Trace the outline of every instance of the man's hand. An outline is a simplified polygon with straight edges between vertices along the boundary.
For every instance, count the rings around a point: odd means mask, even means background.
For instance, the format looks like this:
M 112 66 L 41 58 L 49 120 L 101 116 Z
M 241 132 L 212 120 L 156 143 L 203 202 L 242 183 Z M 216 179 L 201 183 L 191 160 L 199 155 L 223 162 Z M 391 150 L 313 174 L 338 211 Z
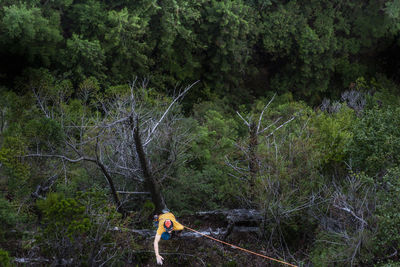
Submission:
M 157 264 L 162 265 L 163 263 L 163 257 L 159 255 L 156 255 L 157 263 Z
M 160 240 L 161 236 L 162 235 L 156 234 L 154 241 L 154 249 L 156 257 L 157 263 L 158 264 L 162 265 L 163 263 L 163 257 L 160 256 L 159 251 L 158 244 Z

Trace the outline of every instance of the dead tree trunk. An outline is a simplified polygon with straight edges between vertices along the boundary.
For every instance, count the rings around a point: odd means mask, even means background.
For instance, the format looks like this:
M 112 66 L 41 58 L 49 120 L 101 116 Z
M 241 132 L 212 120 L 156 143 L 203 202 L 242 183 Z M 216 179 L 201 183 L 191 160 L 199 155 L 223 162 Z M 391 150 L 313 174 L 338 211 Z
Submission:
M 95 151 L 96 158 L 94 159 L 91 158 L 86 160 L 90 161 L 96 164 L 100 169 L 106 179 L 108 183 L 114 200 L 116 205 L 117 205 L 117 211 L 122 214 L 124 218 L 128 215 L 126 211 L 123 207 L 116 189 L 114 185 L 114 184 L 113 180 L 106 167 L 101 160 L 101 158 L 99 155 L 99 141 L 97 137 Z M 75 151 L 79 151 L 77 150 L 75 149 Z
M 148 162 L 143 146 L 140 134 L 139 121 L 137 116 L 136 119 L 136 126 L 134 124 L 132 115 L 130 121 L 130 122 L 134 132 L 134 136 L 136 152 L 138 156 L 140 164 L 141 169 L 145 180 L 145 186 L 147 190 L 151 193 L 151 197 L 153 202 L 155 206 L 155 213 L 160 214 L 162 210 L 167 208 L 164 200 L 160 191 L 159 185 L 148 166 Z
M 249 128 L 250 132 L 249 141 L 249 145 L 248 150 L 249 148 L 249 164 L 250 182 L 250 186 L 252 189 L 255 185 L 255 183 L 259 168 L 258 163 L 257 156 L 256 151 L 257 153 L 258 140 L 257 125 L 253 122 L 252 121 Z
M 2 134 L 5 126 L 5 114 L 3 110 L 0 110 L 0 134 Z
M 31 196 L 34 200 L 39 199 L 43 199 L 52 186 L 54 184 L 58 177 L 58 174 L 55 174 L 43 183 L 39 184 L 36 188 L 35 192 L 31 193 Z
M 96 158 L 88 157 L 82 155 L 76 148 L 72 146 L 73 150 L 80 156 L 78 159 L 72 159 L 66 156 L 62 155 L 57 155 L 35 154 L 29 154 L 24 156 L 20 156 L 21 158 L 30 157 L 38 157 L 57 158 L 65 160 L 72 163 L 77 163 L 83 161 L 94 163 L 98 167 L 99 167 L 101 171 L 105 177 L 108 183 L 111 190 L 112 195 L 116 205 L 117 205 L 117 211 L 121 213 L 125 217 L 127 214 L 123 208 L 116 189 L 115 188 L 114 183 L 111 176 L 97 154 L 97 146 L 96 149 Z M 39 186 L 36 190 L 31 196 L 34 198 L 38 198 L 43 189 Z M 55 180 L 50 179 L 47 183 L 50 182 L 54 183 Z M 49 188 L 45 189 L 48 190 Z
M 124 218 L 127 216 L 127 213 L 123 207 L 118 195 L 117 191 L 115 188 L 112 178 L 108 172 L 103 164 L 99 161 L 97 161 L 96 164 L 98 165 L 106 179 L 109 185 L 115 202 L 117 206 L 117 211 L 122 214 Z

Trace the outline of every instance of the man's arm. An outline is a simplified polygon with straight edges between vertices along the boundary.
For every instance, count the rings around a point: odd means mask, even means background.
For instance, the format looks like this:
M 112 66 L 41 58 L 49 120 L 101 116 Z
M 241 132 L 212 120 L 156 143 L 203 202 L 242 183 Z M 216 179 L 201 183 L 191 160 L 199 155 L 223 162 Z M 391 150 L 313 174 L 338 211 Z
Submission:
M 174 223 L 174 230 L 176 231 L 180 231 L 184 229 L 184 226 L 178 222 L 176 220 Z
M 158 244 L 160 240 L 161 236 L 162 235 L 156 234 L 154 241 L 154 249 L 156 257 L 157 263 L 161 265 L 163 264 L 163 257 L 160 256 L 159 251 Z

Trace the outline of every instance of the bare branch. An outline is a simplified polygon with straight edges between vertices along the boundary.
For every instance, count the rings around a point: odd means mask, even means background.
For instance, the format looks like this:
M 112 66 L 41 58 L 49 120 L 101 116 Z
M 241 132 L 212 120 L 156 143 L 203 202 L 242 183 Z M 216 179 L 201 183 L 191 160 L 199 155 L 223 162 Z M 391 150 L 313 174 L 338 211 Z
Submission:
M 96 162 L 96 160 L 92 158 L 86 157 L 81 157 L 76 159 L 72 159 L 67 157 L 63 155 L 59 155 L 43 154 L 29 154 L 27 155 L 19 156 L 20 158 L 37 157 L 42 157 L 59 158 L 65 160 L 72 163 L 76 163 L 81 161 L 85 161 Z
M 174 99 L 170 104 L 159 120 L 153 127 L 149 133 L 147 138 L 143 145 L 145 147 L 151 140 L 151 136 L 155 131 L 159 125 L 163 120 L 173 105 L 189 91 L 193 86 L 199 82 L 198 80 L 191 85 L 185 88 L 186 89 L 182 92 L 176 97 Z
M 130 84 L 130 89 L 131 93 L 130 98 L 131 96 L 131 112 L 134 112 L 135 110 L 136 102 L 134 96 L 134 90 L 137 79 L 137 76 L 134 81 Z M 144 88 L 143 85 L 142 88 Z M 135 113 L 134 115 L 136 115 Z
M 257 129 L 257 135 L 261 134 L 271 127 L 273 126 L 283 118 L 281 117 L 280 116 L 277 120 L 268 126 L 263 129 L 264 130 L 258 131 Z
M 81 153 L 77 150 L 75 146 L 70 143 L 66 141 L 65 142 L 66 144 L 73 149 L 76 153 L 77 154 L 80 156 L 81 156 Z
M 117 191 L 117 193 L 122 194 L 128 194 L 143 195 L 148 195 L 152 193 L 148 192 L 140 192 L 124 191 Z
M 50 118 L 50 116 L 43 103 L 41 100 L 39 95 L 34 88 L 32 90 L 40 107 L 46 117 L 46 118 Z
M 44 183 L 38 185 L 36 188 L 35 192 L 31 193 L 31 197 L 35 199 L 43 199 L 46 194 L 54 183 L 58 177 L 59 174 L 54 174 L 54 175 L 47 179 L 47 181 L 43 182 Z
M 246 121 L 238 111 L 235 112 L 239 115 L 239 116 L 244 122 L 248 127 L 250 127 L 250 123 Z
M 146 181 L 139 176 L 134 173 L 129 173 L 132 174 L 129 178 L 140 183 L 144 183 L 142 182 Z M 128 175 L 125 173 L 119 172 L 114 170 L 110 170 L 109 173 L 112 174 L 119 175 L 123 177 L 127 177 Z
M 333 206 L 339 209 L 349 213 L 354 217 L 363 223 L 363 224 L 368 225 L 366 221 L 356 215 L 350 208 L 346 207 L 342 207 L 335 204 Z
M 272 135 L 274 134 L 274 132 L 281 128 L 296 118 L 294 117 L 293 117 L 278 127 L 268 135 L 266 136 L 267 138 Z
M 107 128 L 111 128 L 117 124 L 124 122 L 129 120 L 129 118 L 131 115 L 130 113 L 129 115 L 113 122 L 109 124 L 103 125 L 100 127 L 103 129 Z
M 256 132 L 258 133 L 261 126 L 261 122 L 263 115 L 265 111 L 272 102 L 274 99 L 276 95 L 277 94 L 274 94 L 270 101 L 268 103 L 264 108 L 261 113 L 259 117 L 258 125 L 257 126 L 257 130 Z

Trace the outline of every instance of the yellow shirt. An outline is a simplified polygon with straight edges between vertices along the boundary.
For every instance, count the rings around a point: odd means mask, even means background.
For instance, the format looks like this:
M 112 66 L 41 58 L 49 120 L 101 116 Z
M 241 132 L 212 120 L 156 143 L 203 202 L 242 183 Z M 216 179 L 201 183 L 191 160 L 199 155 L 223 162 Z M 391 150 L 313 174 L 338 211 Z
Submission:
M 169 219 L 170 220 L 173 222 L 173 230 L 183 230 L 184 228 L 184 226 L 177 222 L 175 217 L 172 213 L 168 212 L 170 213 L 166 213 L 159 216 L 158 223 L 159 221 L 158 225 L 157 234 L 160 235 L 166 231 L 164 227 L 164 224 L 165 220 Z

